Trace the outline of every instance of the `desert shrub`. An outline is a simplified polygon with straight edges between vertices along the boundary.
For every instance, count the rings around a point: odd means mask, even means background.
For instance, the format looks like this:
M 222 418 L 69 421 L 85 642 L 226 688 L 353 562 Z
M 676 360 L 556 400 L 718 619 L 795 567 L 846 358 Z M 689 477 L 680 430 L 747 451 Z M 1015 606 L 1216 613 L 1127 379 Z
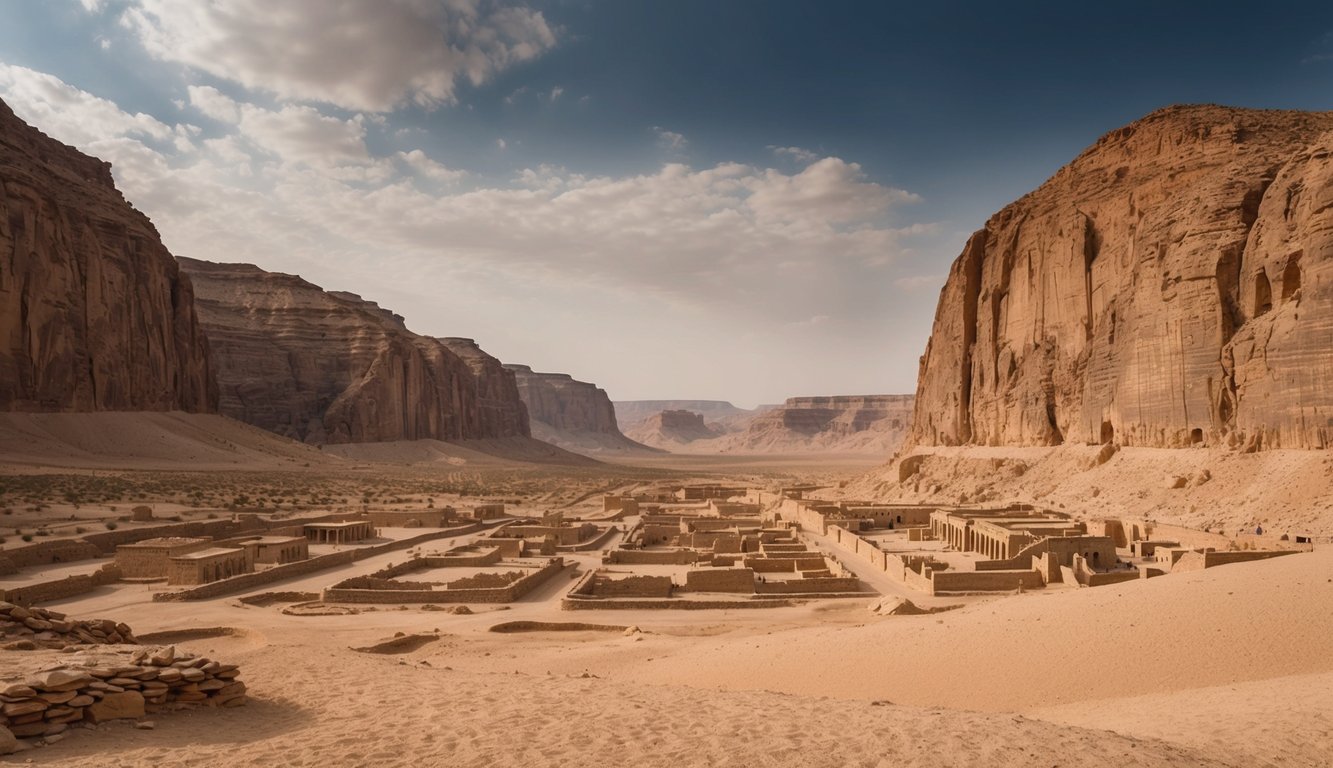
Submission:
M 118 528 L 118 524 L 114 521 L 109 521 L 105 524 L 106 530 L 115 530 Z

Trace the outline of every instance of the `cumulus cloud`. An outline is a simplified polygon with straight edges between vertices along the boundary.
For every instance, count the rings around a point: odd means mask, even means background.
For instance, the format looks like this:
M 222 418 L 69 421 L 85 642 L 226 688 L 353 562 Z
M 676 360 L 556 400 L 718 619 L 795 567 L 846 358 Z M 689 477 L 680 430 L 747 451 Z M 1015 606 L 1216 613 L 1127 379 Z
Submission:
M 196 86 L 190 85 L 187 89 L 190 104 L 207 116 L 213 119 L 229 123 L 238 123 L 240 118 L 240 112 L 237 102 L 211 86 Z
M 416 174 L 424 178 L 434 181 L 448 183 L 455 183 L 466 177 L 466 172 L 449 168 L 431 158 L 418 148 L 407 152 L 398 152 L 395 157 Z
M 545 290 L 608 288 L 626 295 L 653 295 L 665 301 L 814 327 L 859 302 L 875 301 L 890 276 L 881 273 L 914 230 L 890 225 L 894 211 L 917 196 L 867 180 L 858 165 L 835 157 L 821 158 L 795 173 L 729 162 L 700 168 L 671 162 L 648 174 L 587 176 L 549 165 L 525 170 L 509 184 L 473 182 L 419 149 L 375 153 L 368 133 L 393 129 L 358 115 L 347 119 L 299 104 L 269 108 L 230 99 L 213 88 L 190 88 L 188 106 L 218 120 L 212 129 L 167 124 L 126 110 L 47 75 L 10 67 L 0 69 L 0 94 L 25 120 L 110 161 L 125 195 L 152 217 L 175 253 L 214 260 L 324 264 L 336 253 L 347 284 L 383 278 L 384 270 L 370 266 L 389 260 L 419 282 L 446 271 L 489 275 L 493 283 L 539 281 Z
M 93 146 L 109 137 L 118 136 L 132 136 L 168 141 L 174 134 L 173 128 L 149 115 L 124 111 L 114 103 L 71 86 L 54 76 L 22 67 L 0 63 L 0 92 L 11 106 L 17 109 L 23 105 L 25 118 L 49 134 L 69 143 L 84 147 Z
M 431 108 L 454 102 L 459 82 L 482 85 L 503 70 L 541 55 L 556 44 L 556 33 L 539 11 L 494 0 L 381 0 L 374 2 L 329 2 L 325 0 L 212 0 L 208 2 L 181 2 L 177 0 L 133 0 L 121 19 L 151 55 L 161 60 L 181 63 L 218 77 L 289 100 L 327 103 L 351 110 L 381 112 L 411 103 Z

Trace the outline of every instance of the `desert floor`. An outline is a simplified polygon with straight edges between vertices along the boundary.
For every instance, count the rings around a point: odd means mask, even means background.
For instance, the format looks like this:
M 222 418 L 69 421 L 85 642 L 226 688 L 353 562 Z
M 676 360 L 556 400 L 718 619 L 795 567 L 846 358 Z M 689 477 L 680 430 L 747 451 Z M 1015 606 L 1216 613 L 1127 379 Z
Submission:
M 1305 554 L 1093 589 L 1063 588 L 965 601 L 960 609 L 934 615 L 882 616 L 868 610 L 874 600 L 826 600 L 764 610 L 562 612 L 559 599 L 578 574 L 597 565 L 597 553 L 576 556 L 572 570 L 509 607 L 472 605 L 472 615 L 387 606 L 353 615 L 297 616 L 227 598 L 187 603 L 153 603 L 149 585 L 120 585 L 45 606 L 79 617 L 111 617 L 176 644 L 240 666 L 252 699 L 245 707 L 161 714 L 150 731 L 118 721 L 9 758 L 20 763 L 79 766 L 151 765 L 746 766 L 1071 766 L 1076 765 L 1329 766 L 1333 755 L 1333 547 Z M 635 482 L 712 473 L 737 481 L 778 482 L 806 477 L 845 481 L 852 490 L 883 482 L 854 461 L 825 465 L 743 459 L 741 465 L 655 462 L 653 466 L 524 466 L 448 446 L 403 446 L 375 456 L 315 456 L 303 449 L 275 457 L 241 430 L 205 456 L 206 471 L 173 461 L 182 444 L 138 452 L 128 467 L 108 468 L 97 447 L 74 449 L 54 437 L 27 461 L 11 450 L 0 477 L 15 499 L 14 519 L 82 513 L 91 520 L 144 498 L 191 515 L 186 489 L 207 479 L 218 500 L 247 487 L 288 488 L 301 497 L 354 498 L 363 493 L 421 495 L 489 490 L 522 497 L 530 506 L 589 510 L 602 491 Z M 266 587 L 262 591 L 318 589 L 391 560 L 392 554 Z M 494 625 L 517 620 L 604 624 L 607 631 L 491 632 Z M 404 653 L 364 652 L 399 632 L 436 638 Z M 74 506 L 64 492 L 113 485 L 116 500 Z M 46 494 L 41 510 L 18 506 Z M 393 468 L 367 462 L 399 459 Z

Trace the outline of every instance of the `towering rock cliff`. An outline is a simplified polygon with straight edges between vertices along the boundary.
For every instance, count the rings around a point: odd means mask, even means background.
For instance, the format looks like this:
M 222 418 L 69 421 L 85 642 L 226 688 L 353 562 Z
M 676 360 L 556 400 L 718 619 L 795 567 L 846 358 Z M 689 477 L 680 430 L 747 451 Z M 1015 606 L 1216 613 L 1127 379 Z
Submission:
M 519 392 L 514 372 L 506 369 L 500 361 L 483 351 L 473 339 L 448 337 L 438 340 L 467 363 L 477 379 L 478 401 L 482 434 L 494 437 L 530 436 L 529 416 Z
M 190 281 L 181 275 L 150 221 L 131 206 L 115 188 L 109 165 L 53 140 L 18 119 L 4 102 L 0 102 L 0 411 L 50 411 L 177 410 L 204 412 L 214 410 L 216 398 L 206 345 L 196 319 Z
M 496 374 L 473 344 L 466 361 L 439 340 L 409 332 L 402 318 L 353 294 L 326 291 L 296 276 L 267 272 L 248 264 L 221 264 L 181 258 L 182 268 L 194 279 L 199 316 L 211 344 L 221 392 L 219 411 L 236 419 L 309 443 L 373 442 L 430 438 L 448 440 L 526 435 L 526 424 L 517 398 L 506 402 L 505 376 Z
M 1198 443 L 1256 447 L 1325 448 L 1333 437 L 1333 158 L 1333 114 L 1198 107 L 1167 108 L 1108 134 L 1032 193 L 1001 210 L 973 235 L 948 275 L 921 367 L 911 441 L 916 444 L 1044 445 L 1110 442 L 1141 446 L 1181 446 Z
M 505 368 L 515 373 L 518 390 L 529 415 L 533 436 L 569 450 L 585 452 L 653 450 L 625 437 L 618 428 L 615 409 L 605 391 L 593 384 L 575 380 L 567 374 L 535 372 L 526 365 L 506 364 Z

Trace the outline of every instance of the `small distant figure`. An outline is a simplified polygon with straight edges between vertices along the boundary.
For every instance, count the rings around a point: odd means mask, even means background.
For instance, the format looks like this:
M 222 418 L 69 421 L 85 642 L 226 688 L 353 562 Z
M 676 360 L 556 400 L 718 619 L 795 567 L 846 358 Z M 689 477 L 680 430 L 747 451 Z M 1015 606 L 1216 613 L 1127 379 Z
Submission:
M 1261 525 L 1257 525 L 1255 529 L 1255 535 L 1262 535 L 1263 533 L 1263 529 Z

